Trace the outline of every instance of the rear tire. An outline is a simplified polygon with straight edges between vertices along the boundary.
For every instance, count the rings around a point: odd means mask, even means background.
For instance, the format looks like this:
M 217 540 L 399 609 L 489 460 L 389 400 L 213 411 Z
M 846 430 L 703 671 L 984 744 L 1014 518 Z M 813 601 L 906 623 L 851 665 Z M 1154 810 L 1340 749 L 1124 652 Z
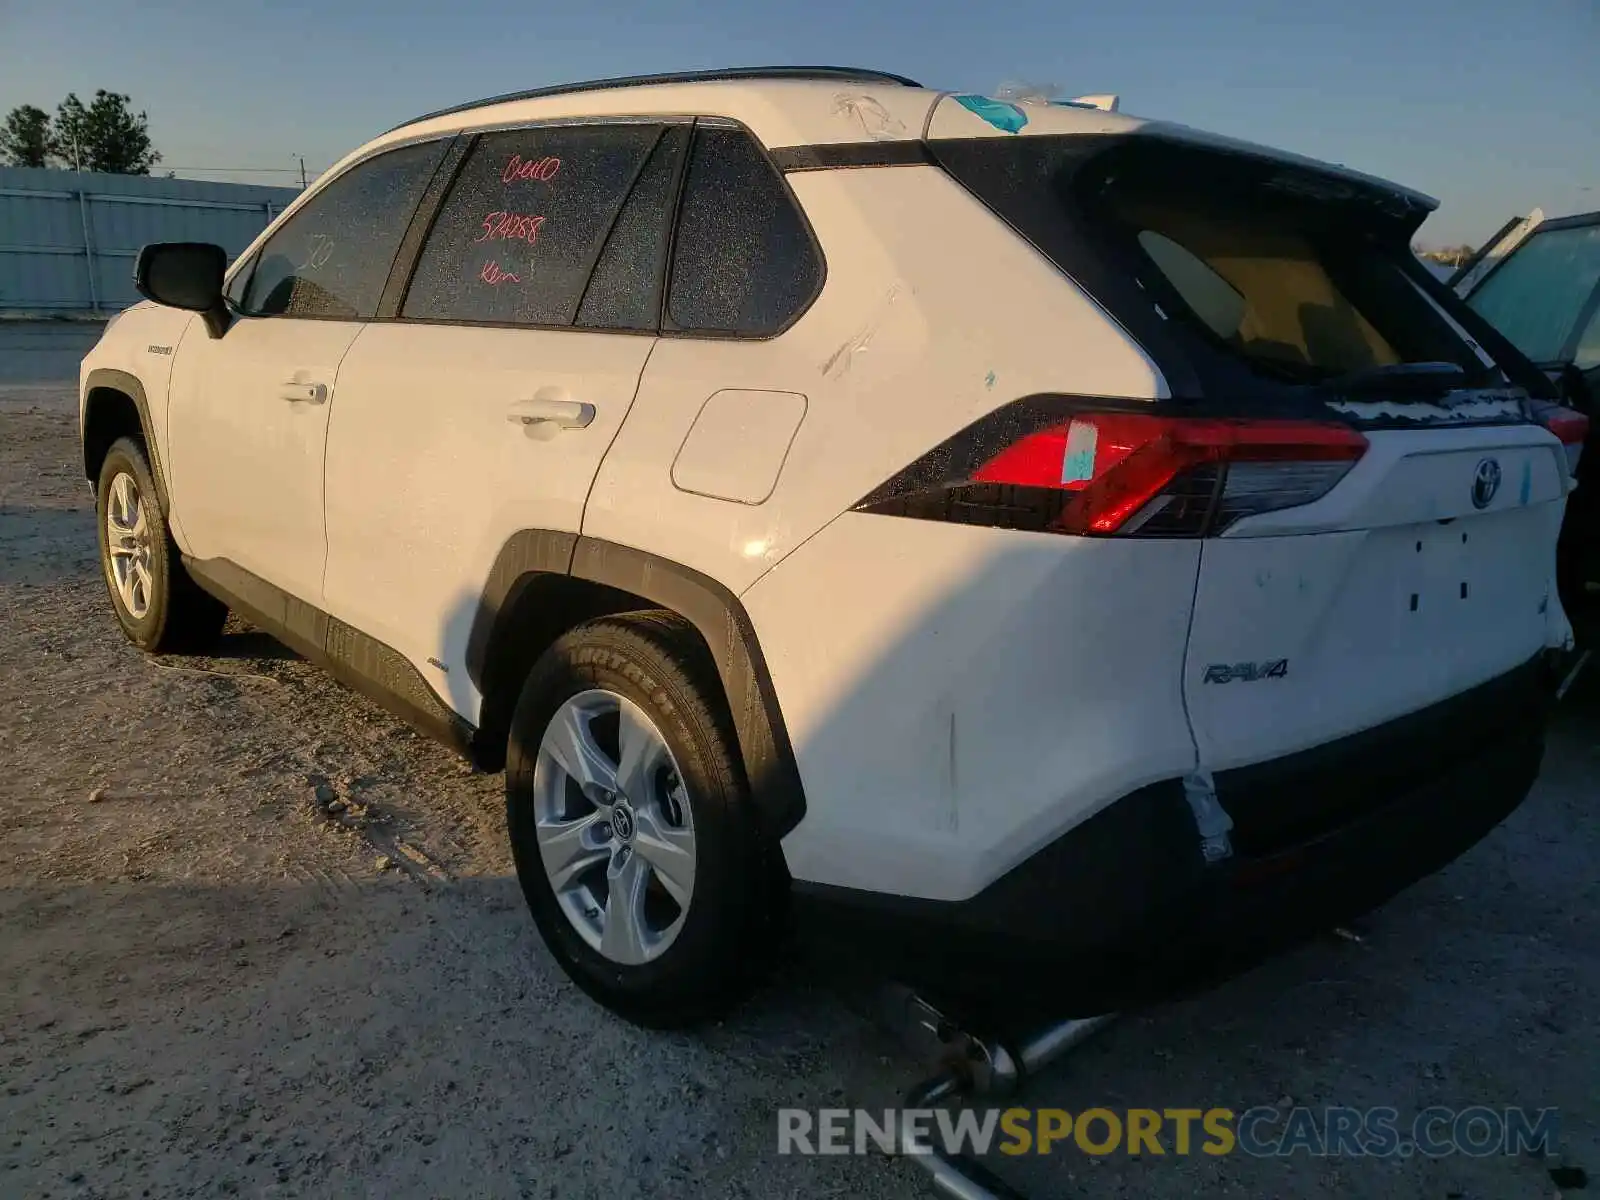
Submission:
M 98 479 L 96 508 L 101 568 L 119 624 L 130 641 L 149 653 L 197 652 L 211 648 L 227 616 L 227 607 L 200 589 L 189 576 L 168 527 L 143 447 L 133 438 L 116 440 L 104 458 Z
M 630 1022 L 653 1028 L 681 1027 L 721 1014 L 748 992 L 769 957 L 773 936 L 771 890 L 773 851 L 759 831 L 714 665 L 690 625 L 671 613 L 641 612 L 587 622 L 564 634 L 534 665 L 513 715 L 506 774 L 508 827 L 519 880 L 537 926 L 558 963 L 587 994 Z M 566 840 L 552 831 L 573 831 Z

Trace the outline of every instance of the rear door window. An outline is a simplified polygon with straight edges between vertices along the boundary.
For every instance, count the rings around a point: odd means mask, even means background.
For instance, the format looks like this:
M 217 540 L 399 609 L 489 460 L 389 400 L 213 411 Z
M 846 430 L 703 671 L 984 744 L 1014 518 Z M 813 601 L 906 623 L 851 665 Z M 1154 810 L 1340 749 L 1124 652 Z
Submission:
M 402 147 L 357 164 L 317 192 L 276 231 L 258 253 L 255 267 L 239 274 L 235 281 L 249 274 L 240 294 L 230 289 L 244 315 L 356 320 L 373 317 L 400 242 L 423 192 L 444 153 L 446 141 L 434 141 Z
M 781 176 L 753 137 L 741 128 L 702 124 L 695 130 L 677 228 L 665 327 L 678 332 L 730 336 L 767 337 L 783 331 L 810 303 L 822 283 L 823 264 L 807 223 Z
M 1535 232 L 1485 278 L 1466 303 L 1493 324 L 1533 362 L 1552 366 L 1560 360 L 1580 321 L 1591 315 L 1590 304 L 1600 283 L 1600 224 Z M 1597 331 L 1590 326 L 1578 340 L 1590 360 L 1597 358 Z
M 592 270 L 625 200 L 663 130 L 655 124 L 613 124 L 609 125 L 537 127 L 483 134 L 470 152 L 427 237 L 400 313 L 402 318 L 455 322 L 571 326 Z

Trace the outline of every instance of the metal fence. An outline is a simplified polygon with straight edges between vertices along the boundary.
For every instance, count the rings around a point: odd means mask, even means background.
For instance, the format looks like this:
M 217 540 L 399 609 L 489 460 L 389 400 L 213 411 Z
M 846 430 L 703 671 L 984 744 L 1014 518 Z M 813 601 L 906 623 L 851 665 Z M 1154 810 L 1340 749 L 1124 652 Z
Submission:
M 299 194 L 299 189 L 35 168 L 0 167 L 0 312 L 114 312 L 138 300 L 132 286 L 133 262 L 141 246 L 155 241 L 200 241 L 221 244 L 232 258 Z

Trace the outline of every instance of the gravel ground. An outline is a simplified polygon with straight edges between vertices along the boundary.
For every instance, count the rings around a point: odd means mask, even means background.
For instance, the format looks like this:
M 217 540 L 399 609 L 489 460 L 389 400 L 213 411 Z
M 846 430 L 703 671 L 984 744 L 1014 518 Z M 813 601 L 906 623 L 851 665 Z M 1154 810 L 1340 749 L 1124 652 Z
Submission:
M 511 876 L 497 777 L 483 777 L 249 628 L 231 623 L 217 658 L 147 660 L 120 639 L 97 573 L 91 501 L 76 465 L 75 401 L 58 365 L 83 332 L 0 325 L 0 414 L 0 1196 L 749 1197 L 913 1197 L 927 1194 L 915 1167 L 877 1157 L 778 1157 L 776 1109 L 887 1105 L 920 1071 L 812 965 L 794 964 L 730 1021 L 692 1034 L 645 1034 L 602 1013 L 565 980 L 541 947 Z M 1126 1018 L 1028 1090 L 1025 1102 L 1066 1108 L 1289 1105 L 1559 1107 L 1562 1145 L 1555 1158 L 1336 1159 L 1085 1156 L 1072 1149 L 995 1168 L 1034 1195 L 1535 1198 L 1575 1189 L 1599 1155 L 1600 1039 L 1597 1035 L 1600 709 L 1593 687 L 1560 715 L 1542 779 L 1531 800 L 1480 847 L 1370 918 L 1358 943 L 1330 937 L 1199 998 Z

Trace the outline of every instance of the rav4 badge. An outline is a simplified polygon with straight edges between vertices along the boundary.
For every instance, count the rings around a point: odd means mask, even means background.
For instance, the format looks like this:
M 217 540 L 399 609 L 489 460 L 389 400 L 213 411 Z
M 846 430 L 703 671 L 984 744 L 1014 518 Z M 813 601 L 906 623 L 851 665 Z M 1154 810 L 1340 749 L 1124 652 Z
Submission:
M 1254 663 L 1250 662 L 1233 664 L 1211 664 L 1205 668 L 1203 683 L 1227 683 L 1235 681 L 1255 682 L 1260 680 L 1282 678 L 1287 675 L 1287 658 Z

